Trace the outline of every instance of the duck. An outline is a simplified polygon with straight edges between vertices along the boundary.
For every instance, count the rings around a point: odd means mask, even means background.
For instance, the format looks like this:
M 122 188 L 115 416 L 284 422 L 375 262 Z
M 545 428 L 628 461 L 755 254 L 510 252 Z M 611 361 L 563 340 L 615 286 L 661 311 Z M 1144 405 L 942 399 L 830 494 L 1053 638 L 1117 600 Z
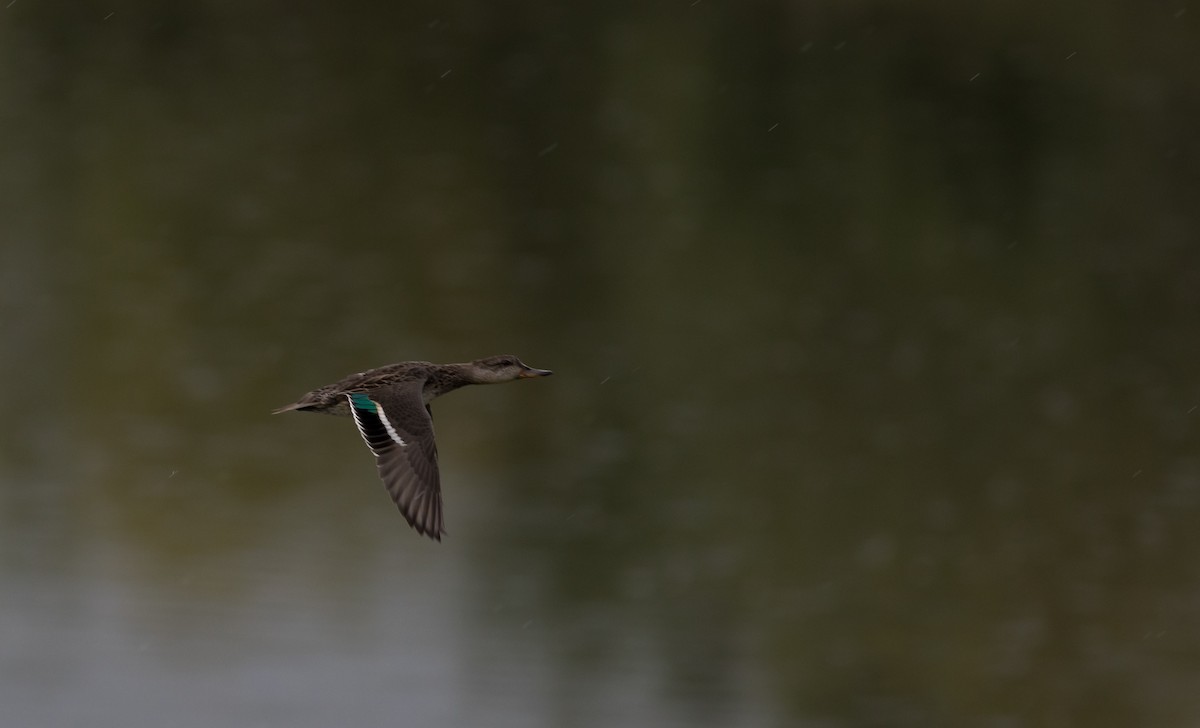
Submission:
M 360 435 L 375 457 L 379 475 L 387 491 L 409 525 L 419 534 L 440 542 L 445 533 L 438 456 L 430 405 L 435 398 L 468 385 L 490 384 L 550 376 L 553 371 L 528 367 L 515 355 L 498 355 L 464 363 L 436 364 L 424 361 L 405 361 L 349 375 L 334 383 L 312 390 L 293 403 L 274 409 L 273 414 L 300 411 L 353 417 Z

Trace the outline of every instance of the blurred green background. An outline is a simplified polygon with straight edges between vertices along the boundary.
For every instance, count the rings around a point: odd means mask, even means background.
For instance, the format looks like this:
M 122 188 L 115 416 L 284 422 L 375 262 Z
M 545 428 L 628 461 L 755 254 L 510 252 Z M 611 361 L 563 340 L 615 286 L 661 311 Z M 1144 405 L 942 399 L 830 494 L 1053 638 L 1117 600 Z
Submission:
M 52 3 L 15 0 L 0 10 L 0 397 L 0 697 L 8 726 L 313 726 L 383 724 L 483 726 L 1193 726 L 1200 722 L 1200 34 L 1187 2 L 854 2 L 490 3 Z M 449 536 L 441 546 L 416 537 L 390 503 L 349 420 L 268 412 L 347 373 L 404 359 L 459 361 L 511 351 L 555 378 L 462 391 L 436 403 Z

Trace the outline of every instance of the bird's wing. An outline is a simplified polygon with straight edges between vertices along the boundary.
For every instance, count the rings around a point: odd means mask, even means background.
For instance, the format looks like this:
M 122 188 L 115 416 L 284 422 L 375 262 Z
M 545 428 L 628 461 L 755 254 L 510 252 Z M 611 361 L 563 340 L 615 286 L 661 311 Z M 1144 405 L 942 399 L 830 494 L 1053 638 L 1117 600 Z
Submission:
M 430 413 L 421 400 L 422 382 L 415 381 L 398 387 L 346 394 L 354 418 L 362 437 L 376 457 L 380 476 L 388 492 L 409 524 L 419 533 L 440 541 L 444 526 L 436 445 Z

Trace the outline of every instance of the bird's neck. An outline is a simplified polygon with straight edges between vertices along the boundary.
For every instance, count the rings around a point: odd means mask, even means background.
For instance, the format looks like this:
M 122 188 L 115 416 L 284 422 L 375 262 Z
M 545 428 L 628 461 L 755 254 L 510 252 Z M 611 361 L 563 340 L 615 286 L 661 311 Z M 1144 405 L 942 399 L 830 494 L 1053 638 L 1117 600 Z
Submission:
M 423 401 L 427 406 L 433 399 L 467 385 L 476 383 L 468 377 L 465 367 L 454 364 L 436 366 L 430 373 L 423 388 Z

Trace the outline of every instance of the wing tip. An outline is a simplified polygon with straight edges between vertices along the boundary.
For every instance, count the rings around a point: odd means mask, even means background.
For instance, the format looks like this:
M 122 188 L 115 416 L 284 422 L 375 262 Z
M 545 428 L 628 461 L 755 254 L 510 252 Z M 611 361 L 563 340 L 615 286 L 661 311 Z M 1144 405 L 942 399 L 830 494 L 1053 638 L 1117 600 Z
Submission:
M 446 533 L 442 513 L 442 506 L 440 494 L 434 494 L 434 498 L 418 498 L 426 503 L 414 503 L 417 507 L 410 517 L 408 513 L 404 514 L 410 525 L 419 534 L 440 543 Z
M 441 524 L 431 527 L 413 520 L 408 524 L 421 536 L 426 537 L 440 543 L 443 536 L 448 535 L 445 529 Z

